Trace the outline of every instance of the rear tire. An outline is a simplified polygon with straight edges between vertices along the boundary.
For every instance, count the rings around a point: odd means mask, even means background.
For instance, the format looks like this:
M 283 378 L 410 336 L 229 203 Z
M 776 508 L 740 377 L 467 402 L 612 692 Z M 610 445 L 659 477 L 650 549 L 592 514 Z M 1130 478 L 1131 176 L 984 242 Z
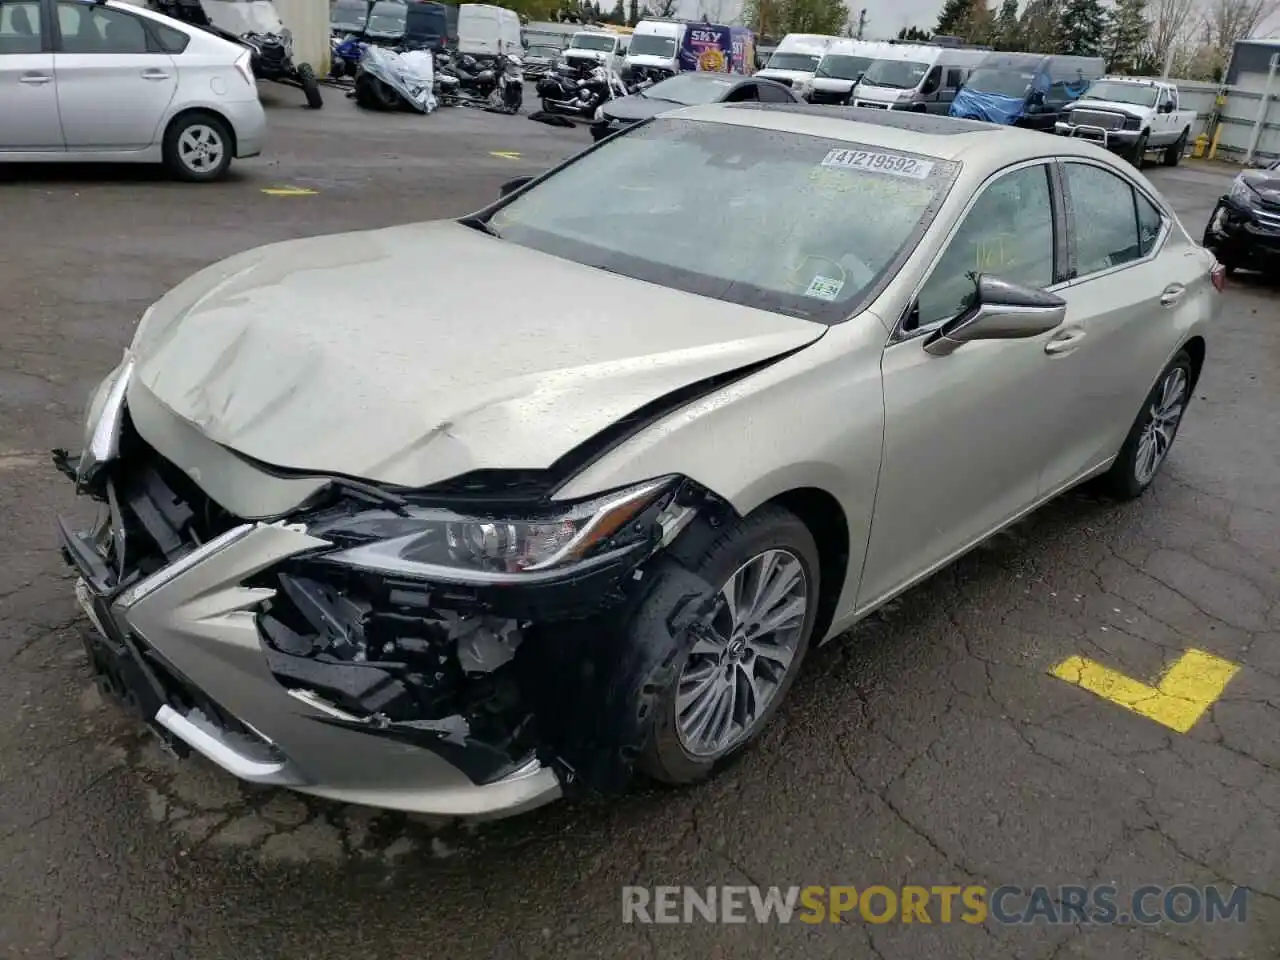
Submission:
M 1167 148 L 1162 159 L 1163 165 L 1169 167 L 1176 167 L 1179 163 L 1184 153 L 1189 137 L 1189 130 L 1184 130 L 1180 136 L 1176 143 Z
M 323 107 L 323 99 L 314 69 L 307 63 L 297 65 L 296 70 L 297 79 L 303 91 L 306 101 L 306 106 L 310 109 L 319 109 Z
M 1141 496 L 1150 485 L 1166 460 L 1191 397 L 1193 370 L 1189 353 L 1181 350 L 1164 370 L 1147 396 L 1111 468 L 1098 479 L 1101 490 L 1118 500 L 1130 500 Z M 1154 453 L 1148 443 L 1154 444 Z M 1176 403 L 1176 413 L 1171 405 Z
M 726 760 L 748 746 L 769 723 L 799 671 L 813 630 L 820 595 L 819 554 L 810 531 L 795 515 L 780 507 L 765 507 L 750 517 L 727 524 L 709 545 L 704 539 L 691 556 L 681 557 L 679 541 L 671 549 L 684 567 L 719 590 L 760 557 L 772 555 L 776 564 L 769 572 L 783 574 L 785 563 L 804 572 L 798 583 L 806 601 L 796 630 L 742 633 L 747 651 L 739 651 L 721 665 L 710 667 L 714 655 L 695 650 L 708 642 L 707 635 L 686 634 L 686 646 L 659 675 L 650 676 L 646 687 L 654 690 L 647 741 L 636 765 L 653 779 L 669 784 L 687 784 L 706 778 Z M 741 670 L 766 681 L 766 685 L 747 688 L 757 692 L 751 697 L 742 691 L 744 710 L 748 700 L 760 709 L 743 717 L 741 731 L 718 745 L 695 752 L 686 744 L 691 713 L 697 713 L 697 697 L 684 705 L 684 722 L 677 702 L 682 687 L 705 686 L 697 677 L 684 675 L 691 663 L 711 681 L 722 671 L 736 685 Z M 784 610 L 797 598 L 790 589 L 776 597 L 772 611 Z M 785 667 L 774 669 L 785 639 L 790 655 Z M 719 702 L 703 715 L 710 722 L 717 720 Z M 721 605 L 711 625 L 720 624 L 728 608 Z M 733 642 L 723 645 L 723 657 L 729 657 Z M 736 718 L 736 700 L 726 712 Z M 754 642 L 765 652 L 757 655 Z M 773 582 L 781 587 L 783 577 Z
M 211 113 L 193 112 L 181 116 L 171 123 L 164 136 L 162 144 L 163 164 L 174 178 L 189 182 L 213 182 L 225 176 L 234 155 L 233 138 L 225 122 Z

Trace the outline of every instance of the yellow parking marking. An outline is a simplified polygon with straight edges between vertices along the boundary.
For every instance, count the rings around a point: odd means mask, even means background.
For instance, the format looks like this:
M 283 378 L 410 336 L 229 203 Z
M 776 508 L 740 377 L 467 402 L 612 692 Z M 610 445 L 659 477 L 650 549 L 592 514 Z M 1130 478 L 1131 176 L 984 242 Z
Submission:
M 1169 667 L 1156 687 L 1149 686 L 1089 659 L 1077 656 L 1070 657 L 1049 671 L 1053 676 L 1089 691 L 1102 698 L 1181 733 L 1187 733 L 1210 706 L 1220 698 L 1230 680 L 1239 670 L 1240 666 L 1203 651 L 1192 649 L 1185 653 Z
M 521 155 L 519 152 L 513 151 L 492 151 L 489 153 L 493 156 L 505 159 L 514 160 L 518 160 Z
M 310 196 L 318 194 L 316 190 L 308 188 L 292 186 L 281 186 L 283 187 L 263 188 L 262 193 L 272 196 Z

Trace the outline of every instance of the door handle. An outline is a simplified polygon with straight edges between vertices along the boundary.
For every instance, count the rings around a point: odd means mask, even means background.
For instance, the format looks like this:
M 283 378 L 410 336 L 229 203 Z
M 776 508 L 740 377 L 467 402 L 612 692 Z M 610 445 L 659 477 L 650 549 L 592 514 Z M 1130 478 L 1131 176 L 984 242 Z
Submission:
M 1061 332 L 1046 343 L 1043 350 L 1050 355 L 1063 355 L 1075 350 L 1086 335 L 1086 330 L 1079 328 L 1073 328 Z
M 48 75 L 32 73 L 28 73 L 19 78 L 20 83 L 34 85 L 41 85 L 46 84 L 52 81 L 52 77 Z
M 149 69 L 142 72 L 141 76 L 145 79 L 150 80 L 164 80 L 170 77 L 170 73 L 157 69 Z
M 1181 284 L 1172 284 L 1164 289 L 1160 297 L 1160 302 L 1162 306 L 1171 307 L 1177 304 L 1181 299 L 1185 293 L 1185 286 Z

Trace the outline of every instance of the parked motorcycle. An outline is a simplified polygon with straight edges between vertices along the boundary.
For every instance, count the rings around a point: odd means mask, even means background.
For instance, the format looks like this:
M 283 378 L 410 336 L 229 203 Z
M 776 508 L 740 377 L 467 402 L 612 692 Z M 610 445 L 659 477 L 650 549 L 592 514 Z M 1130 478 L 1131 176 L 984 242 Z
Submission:
M 572 68 L 561 68 L 539 81 L 535 90 L 541 99 L 542 111 L 547 114 L 590 120 L 601 105 L 606 101 L 627 96 L 629 91 L 616 72 L 600 66 L 592 68 L 584 77 Z
M 368 44 L 357 36 L 351 35 L 344 38 L 335 37 L 331 39 L 331 51 L 329 80 L 339 80 L 356 76 L 364 49 Z
M 434 73 L 432 55 L 424 51 L 408 51 L 399 53 L 374 45 L 367 45 L 363 52 L 355 79 L 354 98 L 359 106 L 373 110 L 410 110 L 425 114 L 433 111 L 437 106 L 434 90 Z
M 470 54 L 451 58 L 444 54 L 436 60 L 442 79 L 447 78 L 456 86 L 453 92 L 454 101 L 465 105 L 482 107 L 489 111 L 511 114 L 518 113 L 523 103 L 523 65 L 519 56 L 500 54 L 491 59 L 479 60 Z

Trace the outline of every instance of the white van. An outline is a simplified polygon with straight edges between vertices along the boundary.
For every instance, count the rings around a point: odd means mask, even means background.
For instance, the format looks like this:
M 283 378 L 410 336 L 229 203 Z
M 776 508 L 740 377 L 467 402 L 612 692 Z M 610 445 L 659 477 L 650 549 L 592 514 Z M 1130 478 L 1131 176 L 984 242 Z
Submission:
M 679 53 L 687 26 L 682 22 L 667 20 L 643 20 L 635 25 L 624 64 L 634 79 L 650 78 L 656 81 L 680 72 Z
M 767 78 L 789 86 L 811 79 L 828 48 L 840 38 L 832 36 L 794 33 L 783 37 L 764 68 L 757 72 L 756 76 Z
M 849 102 L 853 89 L 857 82 L 876 59 L 891 55 L 894 45 L 880 41 L 864 41 L 852 39 L 839 39 L 828 47 L 812 78 L 794 85 L 797 95 L 808 102 L 818 104 L 843 104 Z
M 628 49 L 629 36 L 600 30 L 582 30 L 574 34 L 569 46 L 564 52 L 564 60 L 581 70 L 589 66 L 601 65 L 610 70 L 621 72 Z
M 987 50 L 926 45 L 901 45 L 893 44 L 885 56 L 872 63 L 854 90 L 853 101 L 855 106 L 946 114 L 967 77 L 991 52 Z
M 485 4 L 464 4 L 458 7 L 457 31 L 459 52 L 475 56 L 520 55 L 523 51 L 519 16 L 513 11 L 502 7 Z

